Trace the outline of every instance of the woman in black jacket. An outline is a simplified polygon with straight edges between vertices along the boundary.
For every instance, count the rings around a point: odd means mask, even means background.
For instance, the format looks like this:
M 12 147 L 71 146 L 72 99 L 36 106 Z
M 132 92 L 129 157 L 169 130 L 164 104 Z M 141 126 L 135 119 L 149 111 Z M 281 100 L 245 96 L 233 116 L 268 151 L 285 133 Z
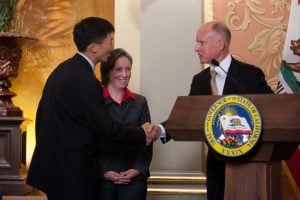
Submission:
M 100 168 L 100 195 L 99 199 L 119 200 L 128 199 L 142 200 L 146 199 L 147 189 L 147 179 L 149 176 L 149 167 L 152 157 L 152 145 L 141 147 L 135 147 L 123 145 L 118 143 L 106 144 L 101 145 L 99 162 Z M 145 97 L 130 91 L 127 87 L 131 76 L 132 62 L 132 57 L 125 51 L 119 48 L 112 51 L 107 61 L 101 64 L 101 78 L 103 86 L 103 95 L 105 99 L 105 102 L 109 110 L 111 117 L 123 124 L 135 126 L 140 126 L 146 122 L 150 122 L 150 115 L 147 102 Z

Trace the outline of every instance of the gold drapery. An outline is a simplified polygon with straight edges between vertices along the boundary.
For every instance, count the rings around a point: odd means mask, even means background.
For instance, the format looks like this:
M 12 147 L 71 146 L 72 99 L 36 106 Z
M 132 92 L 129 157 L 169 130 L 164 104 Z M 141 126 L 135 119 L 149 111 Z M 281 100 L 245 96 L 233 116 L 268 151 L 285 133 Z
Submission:
M 22 109 L 25 120 L 24 125 L 26 125 L 27 135 L 27 163 L 29 163 L 32 156 L 33 149 L 35 145 L 35 116 L 37 107 L 45 82 L 49 75 L 58 64 L 67 58 L 75 54 L 76 48 L 72 39 L 72 32 L 74 24 L 83 18 L 90 16 L 97 16 L 105 18 L 114 23 L 114 1 L 112 0 L 24 0 L 20 0 L 15 11 L 13 22 L 13 30 L 18 32 L 36 37 L 40 41 L 27 42 L 22 47 L 23 52 L 18 75 L 12 82 L 13 87 L 10 89 L 18 94 L 13 99 L 14 104 Z

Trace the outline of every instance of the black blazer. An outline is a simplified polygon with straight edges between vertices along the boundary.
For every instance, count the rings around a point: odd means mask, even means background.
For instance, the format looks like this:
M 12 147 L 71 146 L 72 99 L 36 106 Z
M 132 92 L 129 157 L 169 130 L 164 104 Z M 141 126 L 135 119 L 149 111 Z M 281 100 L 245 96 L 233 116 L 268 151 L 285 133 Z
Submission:
M 95 192 L 95 184 L 96 172 L 95 167 L 97 162 L 96 155 L 97 150 L 96 148 L 99 143 L 113 141 L 133 145 L 144 146 L 146 141 L 144 132 L 142 128 L 126 127 L 112 120 L 105 105 L 100 82 L 95 77 L 92 69 L 87 60 L 77 53 L 75 56 L 62 63 L 52 72 L 47 81 L 38 108 L 36 118 L 36 145 L 29 170 L 27 183 L 32 186 L 35 187 L 48 194 L 71 200 L 93 200 Z
M 252 65 L 245 63 L 239 61 L 233 58 L 225 81 L 223 95 L 232 94 L 256 94 L 269 93 L 273 93 L 272 89 L 266 83 L 264 74 L 261 69 Z M 211 95 L 210 80 L 211 76 L 210 75 L 210 70 L 211 69 L 207 68 L 202 71 L 194 76 L 192 81 L 189 95 Z
M 103 176 L 104 173 L 108 171 L 116 171 L 118 172 L 125 171 L 132 168 L 138 170 L 143 176 L 145 180 L 150 176 L 149 169 L 150 164 L 152 159 L 152 151 L 153 145 L 151 144 L 147 146 L 141 147 L 132 147 L 125 145 L 109 143 L 110 144 L 103 144 L 100 151 L 99 165 L 100 171 L 100 176 Z M 121 104 L 114 102 L 111 98 L 107 97 L 105 101 L 109 111 L 111 115 L 115 120 L 128 124 L 136 126 L 141 126 L 147 122 L 151 122 L 149 109 L 147 101 L 145 97 L 136 93 L 136 99 L 132 99 L 130 98 Z

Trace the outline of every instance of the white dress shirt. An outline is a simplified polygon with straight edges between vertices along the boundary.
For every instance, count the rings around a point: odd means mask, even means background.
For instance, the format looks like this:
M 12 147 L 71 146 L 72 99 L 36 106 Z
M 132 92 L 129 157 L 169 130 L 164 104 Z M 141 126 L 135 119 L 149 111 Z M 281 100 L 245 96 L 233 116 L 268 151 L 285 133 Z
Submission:
M 217 73 L 216 78 L 216 82 L 218 93 L 218 95 L 222 95 L 223 93 L 225 82 L 227 75 L 232 59 L 231 55 L 229 53 L 219 64 L 219 66 L 212 66 L 211 65 L 210 70 L 213 70 Z

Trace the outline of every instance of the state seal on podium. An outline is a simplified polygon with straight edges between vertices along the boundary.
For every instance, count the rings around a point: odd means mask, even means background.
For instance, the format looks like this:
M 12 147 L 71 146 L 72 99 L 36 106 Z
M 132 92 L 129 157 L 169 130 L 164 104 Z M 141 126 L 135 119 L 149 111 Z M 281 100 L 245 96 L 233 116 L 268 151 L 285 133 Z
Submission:
M 204 127 L 206 140 L 208 145 L 216 152 L 222 156 L 229 157 L 239 157 L 245 155 L 253 149 L 258 143 L 261 137 L 262 127 L 262 121 L 260 113 L 256 107 L 249 99 L 239 95 L 228 95 L 220 98 L 214 103 L 210 107 L 206 115 Z

